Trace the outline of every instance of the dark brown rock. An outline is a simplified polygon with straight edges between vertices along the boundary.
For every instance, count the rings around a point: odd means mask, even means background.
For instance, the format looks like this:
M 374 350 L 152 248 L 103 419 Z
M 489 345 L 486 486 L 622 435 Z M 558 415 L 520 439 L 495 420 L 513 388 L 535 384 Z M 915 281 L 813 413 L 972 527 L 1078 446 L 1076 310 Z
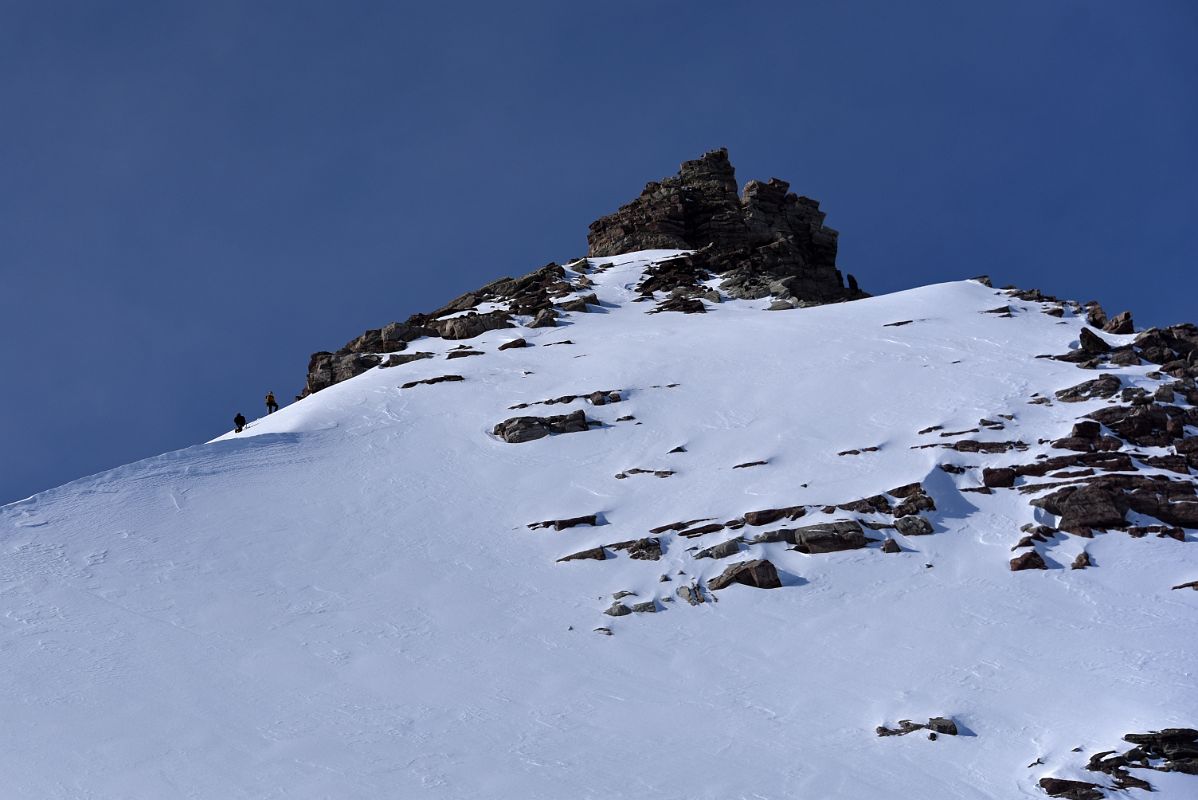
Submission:
M 1103 338 L 1095 334 L 1088 328 L 1083 328 L 1079 335 L 1079 339 L 1081 350 L 1090 355 L 1096 355 L 1106 353 L 1112 349 L 1110 344 L 1106 342 Z
M 987 487 L 996 488 L 1009 488 L 1014 486 L 1017 475 L 1015 468 L 983 468 L 983 485 Z
M 546 417 L 536 417 L 530 416 L 510 418 L 496 425 L 492 433 L 510 443 L 520 443 L 530 441 L 551 435 L 586 431 L 590 429 L 589 421 L 582 410 L 565 415 Z
M 720 559 L 729 557 L 738 553 L 740 550 L 741 537 L 735 537 L 695 553 L 694 556 L 695 559 L 705 558 Z
M 1047 566 L 1042 557 L 1037 551 L 1031 550 L 1010 560 L 1010 570 L 1015 571 L 1030 570 L 1028 569 L 1046 570 Z
M 1103 800 L 1106 796 L 1099 785 L 1086 782 L 1046 777 L 1041 778 L 1038 785 L 1051 797 L 1065 798 L 1065 800 Z
M 958 728 L 954 720 L 950 718 L 940 717 L 930 718 L 926 727 L 937 734 L 958 736 Z
M 817 554 L 864 548 L 870 542 L 865 536 L 861 526 L 857 521 L 849 520 L 813 525 L 794 529 L 793 536 L 795 543 L 795 550 L 809 554 Z
M 508 313 L 504 311 L 496 311 L 483 314 L 472 313 L 443 320 L 433 320 L 428 323 L 443 339 L 458 340 L 474 338 L 488 331 L 504 328 L 513 327 Z
M 577 552 L 557 559 L 557 563 L 579 560 L 605 560 L 607 556 L 604 548 L 600 546 Z
M 784 518 L 796 519 L 806 514 L 806 508 L 802 506 L 790 506 L 792 507 L 777 508 L 746 512 L 744 516 L 745 523 L 752 526 L 760 526 L 767 525 Z
M 932 498 L 921 488 L 909 494 L 891 510 L 895 517 L 901 517 L 913 515 L 923 512 L 936 510 L 936 506 Z
M 654 537 L 627 541 L 606 545 L 609 549 L 620 551 L 626 551 L 631 559 L 638 560 L 650 560 L 655 561 L 661 559 L 662 551 L 660 539 Z
M 604 611 L 605 614 L 615 617 L 623 616 L 631 614 L 632 610 L 627 606 L 617 601 Z
M 905 536 L 916 536 L 929 535 L 934 532 L 933 526 L 923 517 L 915 515 L 909 515 L 901 517 L 895 519 L 895 527 L 899 533 Z
M 464 380 L 463 376 L 459 375 L 443 375 L 437 377 L 421 380 L 408 382 L 401 385 L 400 389 L 409 389 L 419 385 L 433 385 L 445 382 L 460 382 Z
M 1084 382 L 1073 387 L 1055 392 L 1057 399 L 1063 402 L 1080 402 L 1096 398 L 1108 398 L 1114 396 L 1123 387 L 1119 378 L 1113 375 L 1106 374 L 1096 379 Z
M 306 396 L 363 373 L 379 365 L 383 359 L 380 355 L 349 352 L 332 353 L 319 352 L 312 355 L 309 363 L 307 383 L 302 395 Z
M 1131 313 L 1129 311 L 1125 311 L 1108 320 L 1101 328 L 1106 332 L 1116 334 L 1129 334 L 1134 333 L 1134 325 Z
M 708 588 L 712 590 L 719 590 L 736 583 L 762 589 L 780 588 L 782 585 L 774 566 L 769 560 L 760 559 L 748 561 L 739 562 L 726 568 L 722 574 L 708 582 Z
M 676 591 L 677 596 L 693 606 L 701 604 L 705 602 L 705 598 L 699 585 L 685 585 L 678 588 Z
M 866 514 L 880 513 L 883 514 L 892 514 L 893 510 L 889 500 L 883 495 L 876 495 L 870 497 L 837 505 L 836 508 L 843 511 L 849 511 L 857 513 Z
M 1057 528 L 1069 532 L 1079 528 L 1104 529 L 1126 525 L 1125 515 L 1128 505 L 1118 490 L 1103 485 L 1091 484 L 1078 487 L 1065 488 L 1045 497 L 1035 499 L 1031 503 L 1061 517 Z
M 378 364 L 379 368 L 390 368 L 399 366 L 419 360 L 433 358 L 434 354 L 430 352 L 416 352 L 414 353 L 394 353 L 390 354 Z
M 711 533 L 716 532 L 725 528 L 724 524 L 718 523 L 711 523 L 697 527 L 679 531 L 678 535 L 685 538 L 692 538 Z M 655 528 L 652 532 L 655 533 L 661 532 Z
M 528 327 L 533 328 L 557 327 L 557 313 L 551 308 L 546 307 L 538 311 Z
M 540 529 L 550 527 L 559 532 L 563 530 L 579 526 L 595 526 L 599 524 L 597 514 L 590 514 L 572 518 L 555 520 L 549 520 L 528 524 L 527 528 L 534 529 Z
M 499 351 L 518 348 L 524 348 L 530 346 L 524 338 L 518 338 L 501 344 L 498 348 Z

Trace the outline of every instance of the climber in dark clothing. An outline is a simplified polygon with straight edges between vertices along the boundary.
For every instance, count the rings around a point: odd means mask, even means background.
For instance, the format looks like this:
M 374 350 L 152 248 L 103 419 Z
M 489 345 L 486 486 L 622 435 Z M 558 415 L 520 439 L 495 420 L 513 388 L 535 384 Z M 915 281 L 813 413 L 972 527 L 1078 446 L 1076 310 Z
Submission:
M 279 409 L 276 399 L 272 392 L 268 392 L 265 397 L 265 401 L 267 408 L 268 414 L 275 412 Z
M 235 428 L 235 433 L 240 433 L 246 427 L 247 421 L 245 417 L 239 412 L 234 418 Z

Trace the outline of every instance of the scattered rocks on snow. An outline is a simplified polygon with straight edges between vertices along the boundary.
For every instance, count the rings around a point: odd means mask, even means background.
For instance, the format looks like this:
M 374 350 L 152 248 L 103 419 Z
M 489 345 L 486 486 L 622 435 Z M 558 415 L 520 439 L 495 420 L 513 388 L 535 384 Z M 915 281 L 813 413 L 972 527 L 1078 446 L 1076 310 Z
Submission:
M 518 410 L 537 405 L 544 405 L 567 404 L 582 399 L 596 406 L 601 406 L 622 401 L 622 394 L 617 390 L 602 390 L 581 394 L 571 394 L 539 401 L 517 404 L 509 406 L 509 410 Z
M 1198 527 L 1198 498 L 1194 482 L 1183 480 L 1171 480 L 1163 476 L 1120 475 L 1099 475 L 1085 479 L 1085 484 L 1064 486 L 1048 495 L 1032 499 L 1032 504 L 1060 517 L 1059 529 L 1071 532 L 1087 532 L 1092 529 L 1124 528 L 1126 524 L 1125 513 L 1130 510 L 1153 517 L 1167 524 L 1187 528 Z
M 1148 782 L 1130 775 L 1128 768 L 1148 769 L 1163 772 L 1178 772 L 1198 776 L 1198 730 L 1187 728 L 1167 728 L 1159 731 L 1126 734 L 1121 738 L 1135 746 L 1119 755 L 1111 751 L 1096 754 L 1090 758 L 1087 769 L 1112 775 L 1118 789 L 1135 788 L 1153 791 Z
M 896 540 L 892 538 L 887 538 L 883 543 L 881 549 L 885 553 L 902 553 L 901 548 Z
M 505 342 L 498 347 L 499 352 L 510 349 L 525 348 L 530 346 L 528 342 L 523 338 L 519 338 Z
M 740 469 L 766 465 L 767 465 L 769 461 L 761 460 L 738 464 L 733 466 L 733 469 Z
M 1082 550 L 1075 558 L 1071 565 L 1071 569 L 1075 570 L 1089 568 L 1092 564 L 1088 552 Z
M 961 440 L 953 443 L 938 443 L 926 445 L 917 445 L 911 449 L 922 449 L 932 447 L 942 447 L 952 449 L 961 452 L 994 454 L 1007 452 L 1013 450 L 1028 450 L 1028 445 L 1022 441 L 999 441 L 993 442 L 987 441 Z
M 1167 763 L 1152 767 L 1161 771 L 1177 771 L 1198 775 L 1198 730 L 1190 728 L 1167 728 L 1159 731 L 1126 734 L 1121 738 L 1135 746 L 1135 752 L 1123 753 L 1124 757 L 1130 760 L 1146 760 L 1159 759 Z
M 446 358 L 449 359 L 453 359 L 467 357 L 484 355 L 484 352 L 470 349 L 466 349 L 462 350 L 454 350 L 447 353 Z

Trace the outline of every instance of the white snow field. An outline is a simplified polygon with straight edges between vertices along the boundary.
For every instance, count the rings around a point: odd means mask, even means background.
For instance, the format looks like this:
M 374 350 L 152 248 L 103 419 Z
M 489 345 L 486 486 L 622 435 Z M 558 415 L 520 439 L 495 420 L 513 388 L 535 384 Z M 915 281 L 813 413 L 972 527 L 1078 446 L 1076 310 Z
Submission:
M 560 328 L 495 330 L 468 341 L 485 355 L 445 360 L 459 342 L 425 338 L 409 346 L 437 357 L 359 375 L 216 440 L 76 481 L 0 509 L 0 798 L 428 798 L 761 800 L 1046 798 L 1036 781 L 1048 775 L 1112 786 L 1110 776 L 1084 770 L 1091 753 L 1126 747 L 1122 734 L 1198 724 L 1198 592 L 1170 588 L 1198 578 L 1195 531 L 1181 540 L 1110 531 L 1088 539 L 1063 534 L 1040 546 L 1050 569 L 1012 572 L 1008 566 L 1023 523 L 1052 521 L 1014 489 L 978 495 L 980 468 L 954 476 L 937 466 L 1028 463 L 1105 400 L 1037 405 L 1027 401 L 1097 376 L 1039 355 L 1075 348 L 1083 321 L 1070 312 L 1061 320 L 974 281 L 942 284 L 850 303 L 766 313 L 770 300 L 707 302 L 707 314 L 647 313 L 653 304 L 630 302 L 644 266 L 673 252 L 647 251 L 613 259 L 615 267 L 592 275 L 603 308 L 564 316 Z M 607 560 L 555 561 L 568 553 L 649 535 L 650 528 L 685 519 L 731 520 L 757 508 L 845 503 L 919 480 L 935 500 L 932 536 L 892 535 L 904 552 L 863 549 L 806 556 L 782 542 L 744 546 L 739 556 L 695 559 L 691 550 L 764 528 L 716 532 L 692 539 L 664 532 L 658 562 L 609 550 Z M 785 585 L 767 590 L 734 584 L 692 607 L 674 592 L 746 558 L 769 558 Z M 604 426 L 512 445 L 490 434 L 495 424 L 513 416 L 563 414 L 580 409 Z M 955 440 L 916 432 L 936 424 L 957 432 L 1007 413 L 1006 427 L 957 438 L 1028 442 L 1030 450 L 989 456 L 914 445 Z M 1198 776 L 1136 769 L 1157 791 L 1107 789 L 1110 797 L 1198 798 Z M 939 716 L 956 719 L 961 735 L 877 737 L 874 727 Z M 619 390 L 620 403 L 509 406 L 598 390 Z M 656 602 L 657 613 L 603 615 L 620 590 Z M 528 523 L 595 514 L 604 525 L 530 530 Z M 1129 385 L 1151 385 L 1148 365 L 1111 370 Z M 812 511 L 791 526 L 869 515 Z M 465 380 L 400 389 L 401 384 L 448 374 Z M 671 477 L 614 475 L 632 468 L 675 471 Z M 1095 566 L 1067 568 L 1084 545 Z M 534 346 L 497 351 L 519 335 Z M 1013 317 L 981 313 L 1010 302 Z

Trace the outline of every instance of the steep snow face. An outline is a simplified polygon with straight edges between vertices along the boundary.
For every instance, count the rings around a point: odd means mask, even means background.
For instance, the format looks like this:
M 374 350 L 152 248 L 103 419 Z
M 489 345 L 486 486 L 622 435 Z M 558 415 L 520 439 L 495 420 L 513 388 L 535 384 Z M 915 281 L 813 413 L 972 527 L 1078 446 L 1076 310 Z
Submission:
M 1036 356 L 1075 348 L 1083 322 L 967 281 L 831 306 L 766 313 L 770 300 L 706 303 L 707 314 L 651 313 L 633 289 L 647 264 L 672 254 L 656 250 L 616 258 L 590 276 L 602 306 L 563 317 L 559 328 L 495 330 L 464 343 L 483 355 L 447 358 L 462 343 L 426 338 L 408 348 L 434 357 L 363 374 L 252 423 L 246 432 L 93 476 L 0 509 L 0 626 L 3 795 L 16 798 L 771 798 L 1042 798 L 1045 775 L 1113 786 L 1113 776 L 1083 769 L 1094 752 L 1128 748 L 1121 735 L 1197 723 L 1198 592 L 1170 588 L 1198 578 L 1196 535 L 1134 537 L 1114 529 L 1086 538 L 1060 533 L 1034 545 L 1049 569 L 1010 571 L 1022 524 L 1055 522 L 1014 488 L 976 494 L 982 467 L 1030 463 L 1104 401 L 1028 403 L 1106 372 L 1153 390 L 1149 365 L 1088 371 Z M 934 503 L 929 536 L 865 527 L 866 548 L 804 554 L 784 540 L 748 543 L 765 532 L 839 520 L 892 525 L 893 515 L 840 506 L 918 481 Z M 563 415 L 583 410 L 590 428 L 512 444 L 493 434 L 496 424 L 517 416 Z M 780 588 L 707 587 L 732 563 L 764 558 L 776 567 Z M 1198 797 L 1198 776 L 1133 768 L 1165 798 Z M 876 726 L 951 717 L 960 735 L 876 736 Z M 934 446 L 965 440 L 1026 443 L 1029 449 L 986 455 Z M 801 519 L 740 527 L 747 511 L 802 506 Z M 581 551 L 653 537 L 660 551 L 600 548 L 603 559 L 556 560 Z M 689 538 L 660 526 L 698 520 L 731 525 Z M 536 402 L 598 391 L 619 393 L 620 402 Z M 595 515 L 594 525 L 530 528 L 529 524 Z M 622 605 L 646 610 L 615 617 L 604 614 L 620 591 Z M 694 555 L 740 536 L 723 558 Z M 1094 567 L 1067 569 L 1084 548 Z M 704 602 L 691 606 L 677 591 L 690 586 Z M 1137 474 L 1182 476 L 1142 464 Z M 520 336 L 530 347 L 498 349 Z M 1011 317 L 985 312 L 1009 303 Z M 881 551 L 888 536 L 902 552 Z M 463 380 L 412 384 L 447 375 Z

